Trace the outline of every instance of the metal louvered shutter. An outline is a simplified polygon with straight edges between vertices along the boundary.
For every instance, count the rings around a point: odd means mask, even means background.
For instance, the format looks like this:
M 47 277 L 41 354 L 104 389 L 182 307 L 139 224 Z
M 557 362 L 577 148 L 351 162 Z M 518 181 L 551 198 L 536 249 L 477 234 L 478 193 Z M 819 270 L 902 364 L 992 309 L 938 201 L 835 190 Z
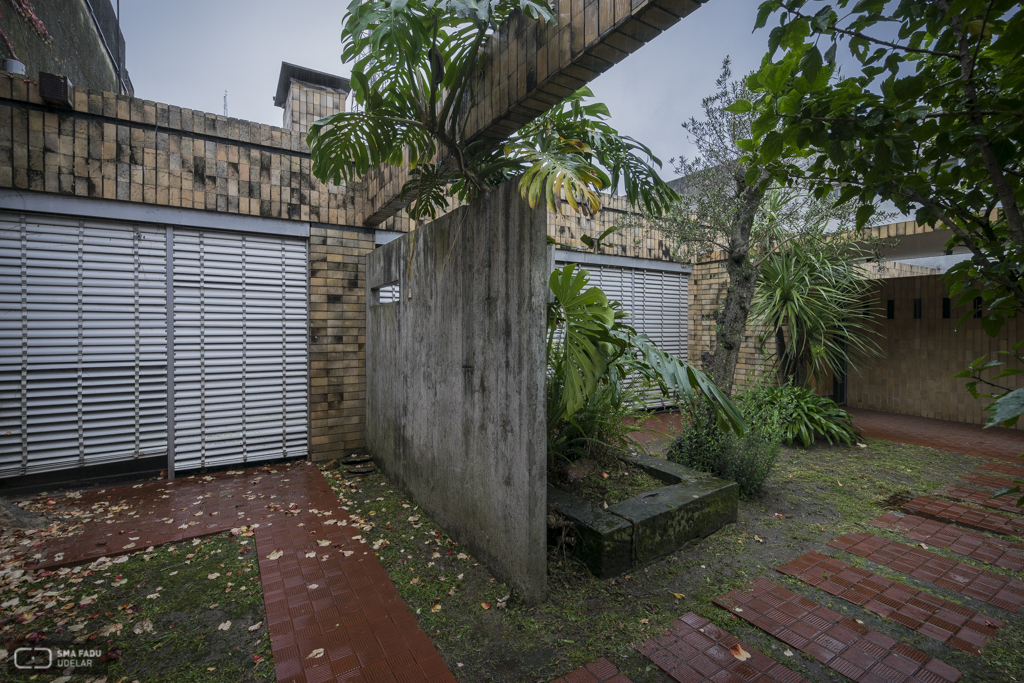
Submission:
M 590 273 L 590 284 L 600 287 L 610 299 L 619 301 L 632 316 L 625 321 L 638 332 L 648 335 L 661 350 L 687 361 L 688 345 L 688 277 L 686 273 L 648 268 L 578 263 L 578 267 Z M 655 390 L 648 397 L 648 407 L 662 407 L 666 405 L 664 397 Z M 559 266 L 564 265 L 564 256 L 556 252 L 555 259 Z
M 0 425 L 0 478 L 166 454 L 167 440 L 166 252 L 165 229 L 124 224 L 0 213 Z
M 200 230 L 175 230 L 173 244 L 175 469 L 191 469 L 307 454 L 308 446 L 307 258 L 304 240 L 220 233 Z

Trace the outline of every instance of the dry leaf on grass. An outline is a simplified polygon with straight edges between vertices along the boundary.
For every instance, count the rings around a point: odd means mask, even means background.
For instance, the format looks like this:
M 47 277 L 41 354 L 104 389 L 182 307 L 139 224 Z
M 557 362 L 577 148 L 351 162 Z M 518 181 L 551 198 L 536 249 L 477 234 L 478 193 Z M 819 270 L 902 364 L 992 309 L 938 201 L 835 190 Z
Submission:
M 222 623 L 218 626 L 218 630 L 225 631 L 227 631 L 231 626 L 231 622 L 230 620 Z
M 325 651 L 324 648 L 317 648 L 312 651 L 306 658 L 319 658 L 323 656 Z
M 220 574 L 217 572 L 213 572 L 215 573 L 208 574 L 206 578 L 209 580 L 214 580 L 220 577 Z
M 153 633 L 153 625 L 151 619 L 146 618 L 136 623 L 132 631 L 136 634 L 149 633 Z
M 485 610 L 489 610 L 491 607 L 491 603 L 489 603 L 483 602 L 485 603 L 481 603 L 481 607 Z
M 248 631 L 252 632 L 257 630 L 262 626 L 263 622 L 261 621 L 249 627 L 248 626 Z
M 685 598 L 685 594 L 669 591 L 675 598 L 677 600 L 681 600 Z
M 436 604 L 431 608 L 432 612 L 437 612 L 441 611 L 442 608 L 440 604 Z

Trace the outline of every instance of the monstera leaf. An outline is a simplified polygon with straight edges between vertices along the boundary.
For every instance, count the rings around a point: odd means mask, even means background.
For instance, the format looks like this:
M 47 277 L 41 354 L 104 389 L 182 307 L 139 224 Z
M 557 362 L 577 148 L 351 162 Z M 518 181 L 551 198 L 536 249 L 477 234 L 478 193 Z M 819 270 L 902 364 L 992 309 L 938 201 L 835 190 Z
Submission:
M 612 333 L 611 328 L 615 321 L 615 313 L 603 291 L 596 287 L 583 288 L 589 283 L 589 273 L 582 269 L 577 272 L 575 264 L 569 264 L 551 273 L 549 284 L 554 300 L 549 309 L 549 329 L 552 333 L 562 327 L 564 335 L 558 347 L 560 356 L 556 361 L 564 370 L 564 383 L 557 413 L 552 419 L 570 419 L 596 390 L 599 381 L 607 371 L 609 362 L 626 348 L 626 342 Z

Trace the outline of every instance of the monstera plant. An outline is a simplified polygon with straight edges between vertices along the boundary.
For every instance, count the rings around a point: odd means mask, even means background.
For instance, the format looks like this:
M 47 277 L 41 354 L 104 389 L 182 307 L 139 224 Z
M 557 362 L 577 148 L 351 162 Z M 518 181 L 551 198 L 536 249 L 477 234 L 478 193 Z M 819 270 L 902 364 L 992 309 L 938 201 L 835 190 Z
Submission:
M 589 285 L 589 273 L 570 264 L 553 271 L 549 281 L 553 299 L 548 308 L 548 370 L 557 380 L 553 384 L 561 394 L 549 397 L 548 423 L 550 432 L 559 421 L 570 421 L 596 394 L 612 403 L 623 397 L 626 383 L 639 380 L 654 386 L 681 405 L 693 406 L 698 399 L 715 415 L 720 428 L 742 435 L 746 429 L 741 413 L 728 397 L 702 372 L 688 363 L 661 350 L 645 335 L 639 334 L 623 321 L 628 315 L 617 302 L 610 302 L 602 289 Z
M 603 104 L 584 102 L 592 94 L 585 87 L 506 138 L 472 137 L 466 130 L 487 56 L 484 50 L 487 39 L 517 10 L 533 21 L 557 23 L 546 0 L 352 0 L 342 32 L 342 60 L 353 63 L 351 82 L 356 107 L 313 123 L 308 134 L 313 174 L 323 182 L 353 181 L 382 166 L 410 166 L 411 173 L 400 192 L 411 218 L 435 217 L 448 208 L 452 197 L 466 202 L 517 176 L 521 193 L 534 207 L 543 199 L 551 211 L 558 211 L 563 197 L 573 209 L 592 214 L 600 208 L 599 190 L 623 186 L 630 201 L 659 214 L 678 197 L 655 172 L 661 164 L 648 148 L 629 137 L 620 135 L 606 121 L 610 113 Z

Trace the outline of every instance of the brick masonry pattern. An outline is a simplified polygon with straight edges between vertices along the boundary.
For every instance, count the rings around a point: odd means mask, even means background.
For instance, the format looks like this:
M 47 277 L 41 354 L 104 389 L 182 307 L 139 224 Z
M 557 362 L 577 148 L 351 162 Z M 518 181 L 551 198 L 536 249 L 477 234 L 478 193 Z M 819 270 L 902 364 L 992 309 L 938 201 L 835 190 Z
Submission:
M 1011 535 L 1024 536 L 1024 520 L 1014 519 L 1000 514 L 990 513 L 956 503 L 925 496 L 920 496 L 901 505 L 904 512 L 983 531 Z
M 944 489 L 943 495 L 954 500 L 964 501 L 1016 515 L 1024 514 L 1024 506 L 1019 507 L 1015 504 L 1020 495 L 1006 495 L 996 498 L 992 498 L 992 492 L 958 485 L 951 485 Z
M 603 657 L 550 682 L 552 683 L 631 683 L 630 679 L 619 672 L 612 664 Z
M 871 521 L 871 524 L 880 528 L 895 529 L 901 531 L 913 539 L 940 548 L 946 548 L 960 555 L 1015 571 L 1024 571 L 1024 555 L 1013 550 L 1024 550 L 1024 544 L 1016 543 L 1000 538 L 990 537 L 974 531 L 963 529 L 915 515 L 902 515 L 895 513 L 887 513 Z
M 811 552 L 777 568 L 781 573 L 793 576 L 824 591 L 941 642 L 976 656 L 980 656 L 980 651 L 1005 623 L 959 605 L 939 598 L 824 554 Z
M 957 681 L 961 675 L 958 670 L 911 647 L 890 638 L 763 578 L 759 578 L 753 583 L 714 599 L 716 604 L 791 646 L 809 654 L 826 666 L 859 683 L 881 683 L 885 681 L 912 681 L 924 683 L 940 683 Z
M 866 533 L 852 533 L 830 541 L 828 545 L 898 571 L 1011 612 L 1017 612 L 1024 603 L 1024 582 L 999 575 L 937 554 L 926 550 L 897 543 Z
M 58 539 L 38 548 L 43 560 L 32 568 L 64 566 L 132 552 L 165 543 L 227 531 L 237 526 L 253 525 L 277 681 L 284 683 L 379 680 L 451 683 L 455 680 L 367 545 L 317 468 L 302 462 L 87 492 L 79 498 L 56 498 L 56 506 L 86 510 L 103 501 L 106 512 L 83 524 L 82 533 L 67 539 Z M 291 503 L 287 508 L 270 502 L 270 495 Z M 323 656 L 308 656 L 322 647 Z M 137 542 L 123 543 L 136 533 Z
M 638 650 L 656 664 L 674 680 L 683 683 L 695 683 L 745 680 L 760 683 L 797 683 L 806 682 L 803 677 L 755 649 L 743 643 L 739 639 L 691 611 L 674 621 L 666 633 L 637 646 Z M 750 656 L 746 660 L 739 660 L 730 649 L 738 646 Z

